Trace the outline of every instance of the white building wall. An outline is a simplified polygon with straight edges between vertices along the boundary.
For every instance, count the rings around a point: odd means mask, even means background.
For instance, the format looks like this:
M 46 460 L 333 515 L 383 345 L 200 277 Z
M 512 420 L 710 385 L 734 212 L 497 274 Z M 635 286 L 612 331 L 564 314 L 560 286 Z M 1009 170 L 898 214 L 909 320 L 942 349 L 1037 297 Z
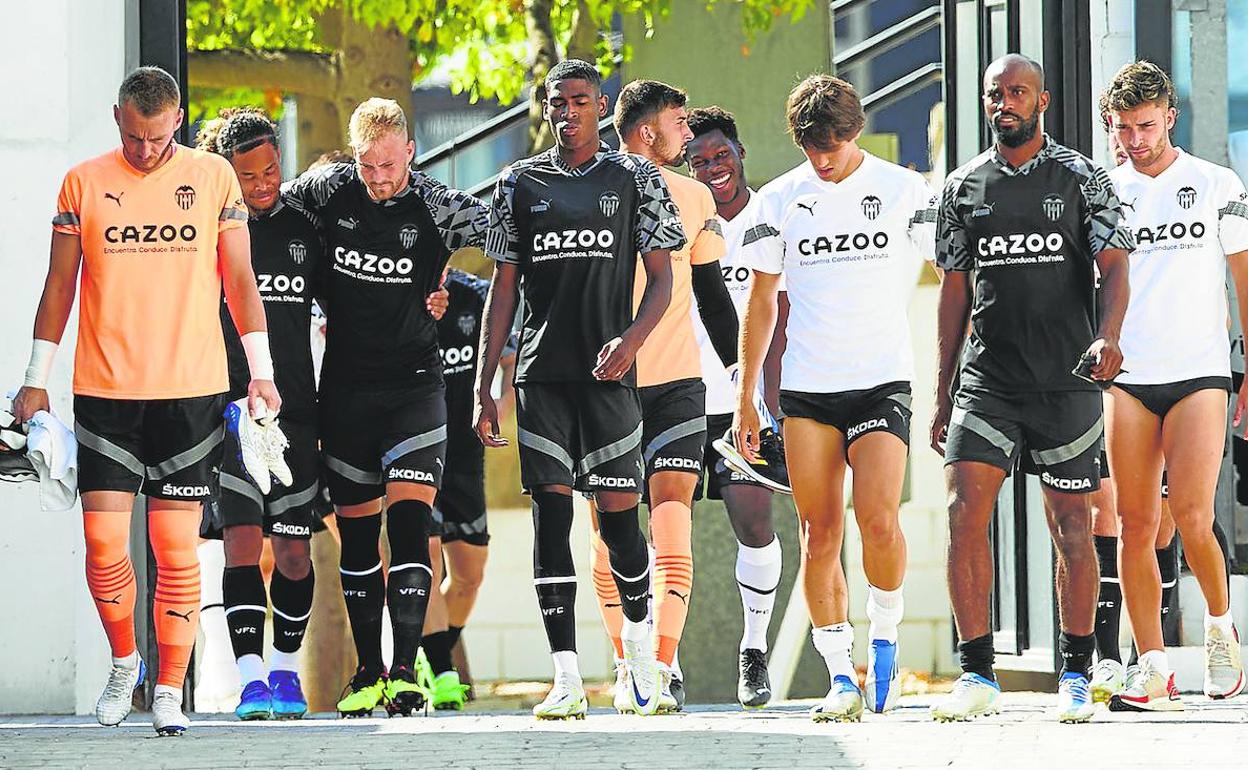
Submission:
M 1090 5 L 1092 94 L 1093 114 L 1093 148 L 1092 159 L 1108 167 L 1112 167 L 1112 160 L 1108 155 L 1107 135 L 1101 125 L 1097 106 L 1101 93 L 1122 66 L 1135 60 L 1135 5 L 1133 0 L 1094 0 Z
M 45 0 L 37 3 L 5 3 L 5 42 L 0 48 L 0 90 L 7 104 L 0 125 L 0 158 L 8 183 L 0 187 L 0 282 L 5 300 L 0 303 L 0 397 L 19 386 L 29 354 L 32 324 L 47 267 L 51 219 L 60 182 L 69 167 L 118 143 L 111 107 L 126 68 L 128 2 L 74 2 L 70 0 Z M 107 675 L 108 649 L 84 582 L 80 512 L 41 513 L 35 486 L 0 485 L 0 649 L 5 650 L 0 680 L 0 713 L 90 712 Z M 57 358 L 51 384 L 53 407 L 65 421 L 71 419 L 70 375 L 76 330 L 75 314 Z

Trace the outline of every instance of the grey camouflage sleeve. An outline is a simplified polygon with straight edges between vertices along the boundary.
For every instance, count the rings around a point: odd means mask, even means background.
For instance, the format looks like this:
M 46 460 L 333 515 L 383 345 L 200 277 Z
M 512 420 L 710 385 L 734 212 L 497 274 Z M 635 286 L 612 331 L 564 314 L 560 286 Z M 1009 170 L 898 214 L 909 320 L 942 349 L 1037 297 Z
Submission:
M 419 181 L 420 191 L 440 232 L 447 247 L 452 251 L 469 246 L 484 248 L 486 234 L 488 230 L 488 211 L 486 206 L 477 198 L 463 191 L 452 189 L 429 177 L 420 174 Z
M 518 232 L 513 214 L 513 202 L 516 177 L 510 166 L 501 173 L 496 184 L 488 214 L 488 229 L 485 249 L 486 255 L 495 261 L 510 264 L 518 264 L 520 260 Z
M 1083 179 L 1080 186 L 1086 203 L 1085 224 L 1088 229 L 1088 243 L 1093 255 L 1109 249 L 1134 250 L 1136 245 L 1134 235 L 1124 219 L 1123 208 L 1108 173 L 1100 166 L 1092 165 L 1090 174 Z
M 964 272 L 972 270 L 975 265 L 975 260 L 970 250 L 961 214 L 957 205 L 961 179 L 956 177 L 947 180 L 941 195 L 939 206 L 936 212 L 936 265 L 943 270 Z
M 638 253 L 642 254 L 661 249 L 676 250 L 687 244 L 687 237 L 668 188 L 657 167 L 648 161 L 639 160 L 635 175 L 639 197 L 637 225 L 634 238 Z

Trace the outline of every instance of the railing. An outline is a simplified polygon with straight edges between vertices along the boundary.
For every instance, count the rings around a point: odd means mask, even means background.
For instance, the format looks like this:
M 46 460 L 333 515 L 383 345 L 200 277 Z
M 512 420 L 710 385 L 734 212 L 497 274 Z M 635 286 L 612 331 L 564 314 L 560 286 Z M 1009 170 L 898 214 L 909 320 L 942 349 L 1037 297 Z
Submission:
M 529 104 L 523 101 L 485 122 L 428 151 L 415 159 L 415 165 L 426 173 L 453 188 L 464 190 L 479 198 L 488 197 L 501 170 L 510 163 L 528 154 Z M 604 118 L 599 125 L 600 135 L 608 132 L 607 142 L 614 144 L 611 118 Z

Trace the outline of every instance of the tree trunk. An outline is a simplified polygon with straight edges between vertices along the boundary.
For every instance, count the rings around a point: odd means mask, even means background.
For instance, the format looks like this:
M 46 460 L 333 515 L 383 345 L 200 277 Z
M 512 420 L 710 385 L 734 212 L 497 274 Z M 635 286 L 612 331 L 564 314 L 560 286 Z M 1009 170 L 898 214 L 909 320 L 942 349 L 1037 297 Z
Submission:
M 573 22 L 571 34 L 568 41 L 566 53 L 566 58 L 578 58 L 593 63 L 597 58 L 597 45 L 599 38 L 599 28 L 590 11 L 585 0 L 578 0 Z
M 559 54 L 551 20 L 554 0 L 525 0 L 526 22 L 530 48 L 535 52 L 529 75 L 532 85 L 528 120 L 529 126 L 529 154 L 535 154 L 553 145 L 553 139 L 543 118 L 542 102 L 545 96 L 544 83 L 546 75 L 558 60 Z
M 345 148 L 347 141 L 344 127 L 345 121 L 341 116 L 336 102 L 332 99 L 310 94 L 296 94 L 298 125 L 296 146 L 298 157 L 297 167 L 302 171 L 324 153 Z

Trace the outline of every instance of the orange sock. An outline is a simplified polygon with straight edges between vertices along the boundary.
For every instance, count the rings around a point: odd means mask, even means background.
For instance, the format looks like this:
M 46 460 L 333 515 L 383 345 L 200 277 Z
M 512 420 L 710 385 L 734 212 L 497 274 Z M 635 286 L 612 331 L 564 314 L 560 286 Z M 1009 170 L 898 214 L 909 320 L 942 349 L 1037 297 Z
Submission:
M 659 661 L 671 666 L 686 622 L 693 579 L 693 565 L 691 535 L 691 509 L 679 501 L 669 501 L 656 506 L 650 513 L 650 530 L 655 551 L 654 596 L 655 625 L 658 638 L 657 655 Z
M 119 658 L 125 657 L 136 651 L 134 613 L 136 598 L 136 581 L 128 550 L 130 511 L 84 511 L 84 532 L 86 547 L 86 579 L 114 657 Z
M 201 514 L 199 510 L 154 510 L 149 513 L 149 536 L 157 564 L 157 582 L 153 609 L 159 657 L 158 684 L 181 688 L 190 659 L 196 635 L 200 602 L 200 577 L 197 547 Z
M 623 654 L 621 636 L 623 621 L 622 607 L 617 585 L 610 568 L 608 549 L 597 531 L 593 529 L 590 536 L 593 583 L 602 620 L 613 645 L 617 659 L 623 659 Z

